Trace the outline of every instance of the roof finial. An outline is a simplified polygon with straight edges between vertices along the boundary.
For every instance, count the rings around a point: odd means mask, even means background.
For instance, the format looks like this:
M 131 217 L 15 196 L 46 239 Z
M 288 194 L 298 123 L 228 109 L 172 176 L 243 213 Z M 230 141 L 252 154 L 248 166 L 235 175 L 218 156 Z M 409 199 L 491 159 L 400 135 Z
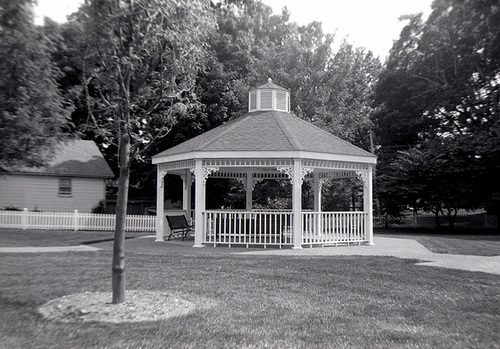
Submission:
M 269 84 L 270 82 L 271 84 L 272 80 L 269 76 L 268 81 Z

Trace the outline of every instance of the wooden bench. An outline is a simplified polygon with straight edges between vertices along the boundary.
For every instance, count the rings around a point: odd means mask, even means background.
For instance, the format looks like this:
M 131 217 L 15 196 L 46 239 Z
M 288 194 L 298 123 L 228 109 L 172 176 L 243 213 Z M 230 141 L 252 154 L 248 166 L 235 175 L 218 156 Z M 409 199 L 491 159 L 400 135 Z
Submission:
M 182 238 L 183 241 L 186 236 L 187 238 L 188 233 L 192 231 L 192 226 L 188 224 L 188 223 L 185 216 L 183 215 L 173 215 L 175 216 L 166 215 L 166 218 L 169 225 L 170 230 L 170 234 L 167 240 L 171 240 L 170 239 L 173 234 L 181 234 Z

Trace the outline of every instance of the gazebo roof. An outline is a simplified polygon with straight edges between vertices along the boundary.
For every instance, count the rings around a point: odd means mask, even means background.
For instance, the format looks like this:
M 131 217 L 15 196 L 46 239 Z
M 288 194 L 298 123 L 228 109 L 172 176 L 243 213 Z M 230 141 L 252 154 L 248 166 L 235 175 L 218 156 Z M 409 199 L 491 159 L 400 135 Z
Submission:
M 250 113 L 231 121 L 158 154 L 153 157 L 155 159 L 193 152 L 212 153 L 221 151 L 248 152 L 268 152 L 300 151 L 362 157 L 375 157 L 374 155 L 343 140 L 287 112 L 273 110 L 271 111 L 258 111 Z
M 290 113 L 290 95 L 289 91 L 275 84 L 269 79 L 267 83 L 249 91 L 249 113 L 153 156 L 153 164 L 172 163 L 178 161 L 201 159 L 304 159 L 322 161 L 342 161 L 350 163 L 376 164 L 376 156 L 333 135 Z

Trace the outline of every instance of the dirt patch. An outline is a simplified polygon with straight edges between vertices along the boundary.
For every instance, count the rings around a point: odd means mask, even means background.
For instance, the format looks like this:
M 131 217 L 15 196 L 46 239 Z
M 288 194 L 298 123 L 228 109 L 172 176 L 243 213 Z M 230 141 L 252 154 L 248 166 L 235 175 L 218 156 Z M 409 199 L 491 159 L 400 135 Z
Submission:
M 39 312 L 47 319 L 56 320 L 66 322 L 106 322 L 111 323 L 155 321 L 188 314 L 198 309 L 206 309 L 215 305 L 215 302 L 205 299 L 195 298 L 191 300 L 187 300 L 171 293 L 165 292 L 134 290 L 130 290 L 126 292 L 126 301 L 119 304 L 111 304 L 112 296 L 111 292 L 88 292 L 69 295 L 47 302 L 39 308 Z

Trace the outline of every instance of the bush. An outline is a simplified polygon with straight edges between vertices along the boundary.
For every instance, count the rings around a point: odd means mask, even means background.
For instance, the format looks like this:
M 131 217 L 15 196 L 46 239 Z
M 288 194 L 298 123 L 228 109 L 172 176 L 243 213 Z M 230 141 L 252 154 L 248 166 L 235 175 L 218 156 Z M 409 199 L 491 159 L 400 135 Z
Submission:
M 92 212 L 90 213 L 106 213 L 105 206 L 105 200 L 101 200 L 96 206 L 92 208 Z

